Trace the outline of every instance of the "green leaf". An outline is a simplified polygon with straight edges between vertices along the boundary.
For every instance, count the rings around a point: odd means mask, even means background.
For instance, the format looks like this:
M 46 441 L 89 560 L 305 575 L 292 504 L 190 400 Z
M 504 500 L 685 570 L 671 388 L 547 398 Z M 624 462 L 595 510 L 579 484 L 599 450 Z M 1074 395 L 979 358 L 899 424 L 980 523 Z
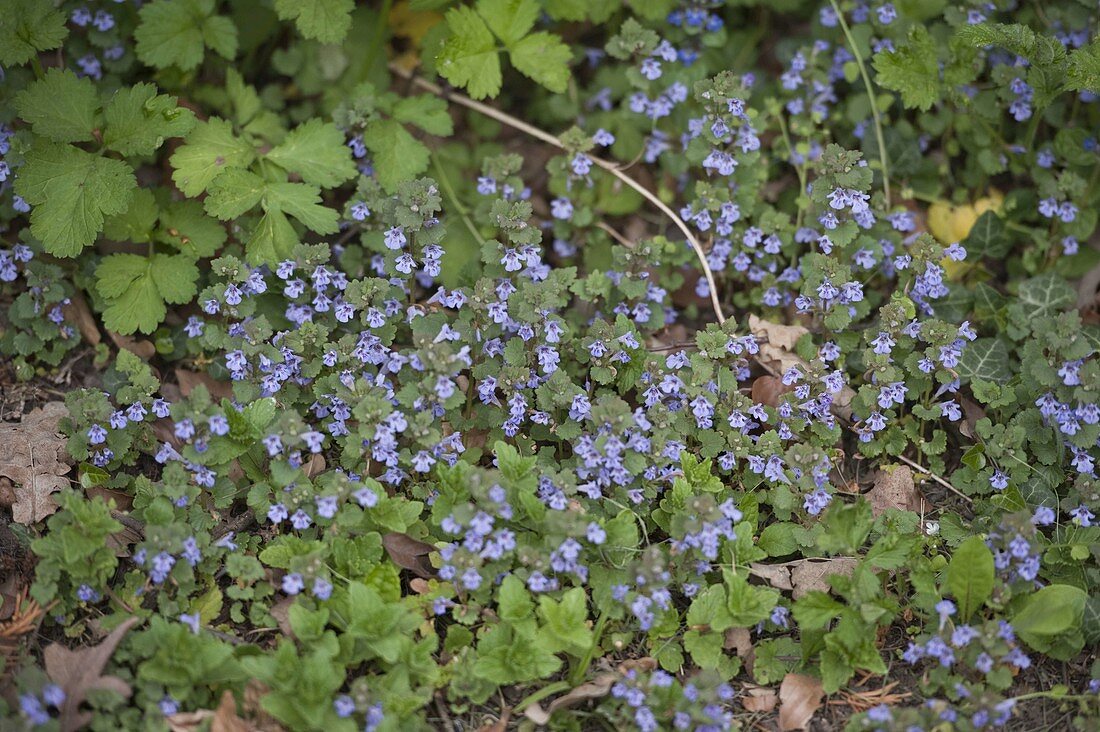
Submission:
M 227 239 L 227 233 L 224 227 L 215 220 L 205 215 L 203 205 L 196 200 L 171 201 L 160 213 L 160 226 L 157 232 L 157 240 L 173 246 L 183 253 L 195 260 L 212 256 L 220 249 Z
M 53 4 L 39 0 L 8 0 L 0 16 L 0 66 L 8 68 L 24 64 L 41 52 L 59 47 L 68 34 L 66 13 L 55 8 Z
M 71 71 L 66 69 L 50 68 L 43 77 L 15 96 L 15 107 L 22 119 L 29 123 L 35 133 L 57 142 L 81 142 L 94 140 L 95 118 L 99 108 L 98 91 L 89 77 L 79 78 Z
M 1094 40 L 1090 45 L 1076 49 L 1069 54 L 1067 72 L 1067 89 L 1075 91 L 1089 91 L 1095 93 L 1100 93 L 1100 41 Z
M 450 136 L 453 132 L 453 122 L 448 110 L 448 105 L 443 99 L 430 95 L 419 95 L 400 99 L 394 106 L 392 114 L 394 118 L 401 122 L 415 125 L 430 134 L 438 136 Z
M 1005 227 L 1000 217 L 994 211 L 986 211 L 976 220 L 963 244 L 969 255 L 980 257 L 999 258 L 1007 254 L 1011 242 L 1009 238 L 1005 236 Z
M 791 612 L 802 632 L 821 629 L 844 610 L 844 605 L 831 597 L 827 593 L 817 590 L 811 590 L 795 602 Z
M 907 42 L 898 46 L 896 50 L 877 53 L 873 60 L 877 83 L 885 88 L 899 93 L 905 107 L 926 110 L 939 98 L 939 71 L 936 52 L 936 45 L 923 24 L 916 24 L 911 28 Z
M 137 189 L 132 197 L 130 203 L 125 212 L 105 218 L 103 234 L 109 239 L 126 242 L 143 243 L 150 241 L 158 216 L 158 208 L 152 191 L 148 189 Z
M 230 19 L 213 15 L 216 0 L 155 0 L 139 10 L 140 22 L 134 33 L 138 58 L 145 64 L 161 69 L 174 66 L 183 71 L 189 71 L 197 67 L 203 60 L 206 46 L 230 61 L 237 51 L 237 30 Z
M 208 121 L 197 124 L 187 137 L 185 143 L 171 156 L 171 163 L 174 169 L 173 180 L 182 192 L 189 197 L 195 197 L 202 193 L 219 174 L 229 167 L 245 168 L 255 160 L 255 150 L 249 143 L 235 136 L 230 122 L 213 116 Z
M 472 99 L 480 99 L 498 94 L 502 84 L 502 76 L 496 41 L 486 24 L 472 8 L 460 6 L 447 11 L 446 20 L 452 35 L 445 40 L 437 57 L 437 69 L 442 76 L 456 86 L 465 88 Z
M 1081 627 L 1087 595 L 1084 591 L 1074 586 L 1062 584 L 1054 584 L 1042 588 L 1037 592 L 1027 597 L 1022 607 L 1012 619 L 1012 624 L 1018 636 L 1031 646 L 1043 650 L 1049 646 L 1053 637 Z
M 26 160 L 15 183 L 15 191 L 34 207 L 31 217 L 31 233 L 43 242 L 47 252 L 62 257 L 73 257 L 94 241 L 103 227 L 105 217 L 122 213 L 129 205 L 136 183 L 132 170 L 122 161 L 100 157 L 71 146 L 41 141 L 26 153 Z
M 593 632 L 587 624 L 587 598 L 583 588 L 575 587 L 563 593 L 561 600 L 557 601 L 545 595 L 539 597 L 539 614 L 543 621 L 542 633 L 548 649 L 552 651 L 562 651 L 579 657 L 589 649 L 593 641 Z
M 562 93 L 566 91 L 570 77 L 569 64 L 572 55 L 569 49 L 558 36 L 545 32 L 537 32 L 526 37 L 517 43 L 509 47 L 509 57 L 516 69 L 553 92 Z
M 960 544 L 955 550 L 946 570 L 945 586 L 956 599 L 960 615 L 960 620 L 967 621 L 990 598 L 994 586 L 995 572 L 993 556 L 982 537 L 978 536 L 971 536 Z
M 732 627 L 750 627 L 769 617 L 771 611 L 777 604 L 780 594 L 774 590 L 751 585 L 744 575 L 735 575 L 727 571 L 725 575 L 728 592 L 727 597 L 727 608 L 732 619 Z
M 1004 341 L 996 338 L 979 338 L 965 346 L 956 371 L 964 384 L 974 379 L 1002 383 L 1011 379 L 1012 375 L 1010 355 Z
M 351 13 L 355 5 L 353 0 L 275 0 L 275 10 L 281 20 L 294 20 L 299 31 L 303 37 L 330 44 L 342 41 L 351 27 Z
M 122 334 L 129 334 L 138 330 L 150 334 L 160 324 L 167 312 L 165 301 L 180 305 L 187 302 L 195 295 L 198 270 L 191 259 L 183 255 L 159 255 L 149 258 L 133 254 L 114 254 L 105 258 L 96 269 L 97 291 L 109 303 L 103 314 L 105 327 Z
M 255 228 L 246 244 L 246 260 L 253 265 L 267 264 L 275 265 L 291 256 L 293 249 L 300 241 L 298 235 L 283 212 L 277 209 L 267 211 Z
M 265 211 L 279 210 L 294 217 L 312 231 L 322 234 L 336 233 L 339 229 L 339 215 L 336 210 L 320 205 L 321 201 L 320 190 L 314 186 L 298 183 L 287 183 L 268 183 L 264 192 L 263 205 Z
M 1047 273 L 1027 280 L 1020 285 L 1018 296 L 1020 305 L 1023 311 L 1029 318 L 1034 319 L 1056 315 L 1076 302 L 1076 295 L 1074 290 L 1064 279 L 1053 273 Z
M 476 6 L 478 12 L 492 31 L 506 46 L 510 46 L 528 34 L 533 27 L 540 12 L 539 4 L 533 0 L 479 0 Z
M 982 24 L 961 26 L 956 35 L 964 41 L 974 46 L 989 46 L 1000 47 L 1027 59 L 1037 66 L 1058 66 L 1066 61 L 1066 49 L 1057 39 L 1039 34 L 1026 25 L 1013 24 L 982 23 Z
M 176 97 L 157 94 L 157 87 L 150 83 L 140 83 L 132 87 L 120 89 L 104 109 L 105 127 L 103 138 L 105 146 L 124 155 L 151 154 L 161 146 L 166 138 L 185 136 L 195 124 L 194 113 L 187 109 L 178 107 Z
M 207 213 L 224 221 L 235 219 L 255 207 L 263 198 L 267 185 L 261 177 L 247 170 L 236 168 L 229 168 L 216 177 L 208 187 L 208 195 L 204 202 L 204 206 Z
M 289 171 L 298 174 L 304 182 L 324 188 L 332 188 L 356 176 L 357 170 L 349 148 L 345 143 L 343 134 L 331 123 L 314 118 L 290 132 L 282 142 L 267 154 L 267 158 Z
M 417 140 L 399 123 L 392 119 L 377 119 L 368 125 L 363 136 L 364 143 L 371 152 L 378 180 L 388 192 L 393 192 L 401 182 L 410 180 L 427 169 L 431 157 L 427 147 Z
M 533 616 L 534 605 L 529 592 L 524 585 L 523 581 L 513 575 L 509 574 L 501 583 L 497 596 L 498 603 L 497 608 L 498 615 L 505 621 L 518 622 Z

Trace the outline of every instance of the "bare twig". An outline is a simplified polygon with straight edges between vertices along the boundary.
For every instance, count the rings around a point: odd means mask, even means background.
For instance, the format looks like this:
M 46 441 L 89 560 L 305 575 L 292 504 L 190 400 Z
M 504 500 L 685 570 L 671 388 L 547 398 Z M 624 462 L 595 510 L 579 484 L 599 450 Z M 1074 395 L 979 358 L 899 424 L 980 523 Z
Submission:
M 895 457 L 915 470 L 927 475 L 934 481 L 969 503 L 973 504 L 973 499 L 961 492 L 945 479 L 935 473 L 902 455 L 899 455 Z
M 703 247 L 686 223 L 666 204 L 656 195 L 624 172 L 617 163 L 589 155 L 595 165 L 605 170 L 639 194 L 671 220 L 684 235 L 695 252 L 709 289 L 712 307 L 719 323 L 723 323 L 725 319 L 718 297 L 717 287 Z M 396 64 L 390 63 L 391 72 L 410 80 L 412 84 L 432 94 L 475 111 L 560 149 L 565 149 L 561 140 L 553 135 L 493 107 L 476 101 L 464 95 L 446 90 L 436 84 L 417 76 Z

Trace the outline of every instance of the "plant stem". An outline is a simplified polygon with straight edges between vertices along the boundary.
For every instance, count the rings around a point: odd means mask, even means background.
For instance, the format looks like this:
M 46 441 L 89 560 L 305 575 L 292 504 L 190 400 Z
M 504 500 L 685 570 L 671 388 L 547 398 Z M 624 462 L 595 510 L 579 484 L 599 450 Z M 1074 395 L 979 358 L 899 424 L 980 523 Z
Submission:
M 707 261 L 706 252 L 687 224 L 666 204 L 655 194 L 621 170 L 617 163 L 589 155 L 595 165 L 605 170 L 641 195 L 669 219 L 683 233 L 696 255 L 708 286 L 712 307 L 719 324 L 724 323 L 725 319 L 718 296 L 717 288 L 712 269 Z M 448 101 L 458 104 L 527 134 L 560 149 L 566 149 L 560 139 L 545 131 L 497 109 L 455 92 L 449 92 L 428 80 L 415 76 L 410 72 L 394 64 L 390 64 L 391 72 L 410 80 L 417 86 Z
M 889 167 L 884 138 L 882 123 L 873 87 L 861 54 L 844 16 L 839 7 L 836 0 L 830 0 L 848 44 L 854 56 L 869 98 L 879 152 L 883 182 L 883 192 L 887 209 L 891 204 L 891 200 L 889 176 Z
M 477 229 L 469 215 L 469 211 L 457 196 L 449 178 L 439 161 L 438 156 L 433 152 L 431 156 L 432 164 L 444 193 L 458 212 L 465 225 L 480 246 L 484 246 L 486 242 L 484 238 Z
M 382 6 L 379 12 L 376 29 L 369 42 L 369 45 L 365 55 L 365 61 L 362 69 L 364 73 L 369 74 L 370 70 L 373 66 L 382 43 L 388 24 L 388 20 L 392 4 L 392 0 L 383 0 Z

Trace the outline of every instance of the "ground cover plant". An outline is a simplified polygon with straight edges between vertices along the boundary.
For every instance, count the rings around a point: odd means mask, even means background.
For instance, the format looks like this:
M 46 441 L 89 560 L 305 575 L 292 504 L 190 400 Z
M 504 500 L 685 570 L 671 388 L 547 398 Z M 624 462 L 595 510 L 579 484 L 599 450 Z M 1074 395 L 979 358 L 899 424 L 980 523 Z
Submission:
M 68 730 L 875 730 L 1096 729 L 1100 722 L 1100 481 L 1100 238 L 1100 43 L 1092 0 L 727 0 L 379 0 L 7 0 L 0 16 L 0 355 L 0 728 Z

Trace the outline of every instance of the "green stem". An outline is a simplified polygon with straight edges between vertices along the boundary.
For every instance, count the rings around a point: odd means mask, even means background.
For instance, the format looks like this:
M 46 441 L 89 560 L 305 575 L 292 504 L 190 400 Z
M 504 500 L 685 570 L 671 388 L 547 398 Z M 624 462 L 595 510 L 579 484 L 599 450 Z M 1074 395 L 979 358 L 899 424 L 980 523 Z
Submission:
M 854 56 L 868 95 L 871 108 L 880 158 L 883 182 L 883 190 L 886 208 L 890 208 L 891 200 L 889 177 L 889 167 L 884 138 L 882 123 L 872 84 L 861 54 L 844 16 L 839 7 L 836 0 L 830 0 L 848 44 Z
M 465 225 L 479 245 L 483 246 L 487 243 L 474 224 L 469 214 L 469 209 L 459 200 L 448 176 L 440 163 L 437 155 L 433 152 L 431 156 L 432 166 L 436 173 L 444 193 L 459 214 Z
M 388 24 L 388 18 L 392 4 L 392 0 L 384 0 L 380 10 L 376 27 L 365 55 L 365 61 L 362 69 L 365 74 L 369 74 L 374 64 L 378 52 L 381 46 Z
M 599 647 L 599 645 L 606 621 L 606 616 L 601 613 L 598 618 L 593 633 L 593 639 L 591 644 L 583 657 L 580 661 L 571 671 L 568 678 L 569 682 L 574 688 L 582 683 L 596 651 Z
M 564 680 L 556 682 L 544 687 L 522 699 L 514 708 L 521 712 L 531 705 L 539 702 L 547 697 L 562 691 L 566 691 L 572 688 L 569 682 Z
M 805 210 L 801 202 L 805 194 L 807 186 L 806 172 L 803 165 L 795 165 L 792 163 L 796 170 L 800 185 L 798 196 L 796 200 L 798 207 L 796 218 L 796 228 L 801 228 Z M 788 151 L 788 157 L 793 157 L 795 153 L 786 122 L 781 111 L 777 111 L 775 115 L 780 128 L 781 134 Z

